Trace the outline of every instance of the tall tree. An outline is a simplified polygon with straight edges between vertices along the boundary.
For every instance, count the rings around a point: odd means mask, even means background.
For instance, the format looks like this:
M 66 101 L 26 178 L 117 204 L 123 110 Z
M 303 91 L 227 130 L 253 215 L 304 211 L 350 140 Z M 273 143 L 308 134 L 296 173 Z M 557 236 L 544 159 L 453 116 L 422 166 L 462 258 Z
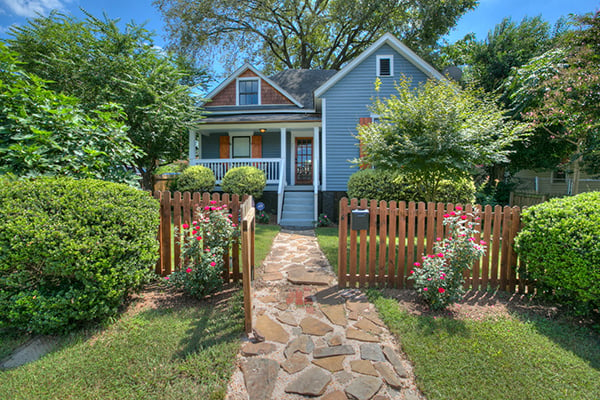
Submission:
M 422 189 L 426 201 L 434 201 L 441 180 L 469 174 L 480 164 L 506 161 L 510 145 L 526 131 L 526 125 L 507 120 L 502 109 L 481 90 L 470 89 L 462 90 L 455 84 L 447 81 L 429 81 L 413 89 L 409 82 L 404 80 L 397 85 L 397 94 L 386 99 L 376 99 L 371 111 L 380 117 L 379 122 L 360 126 L 358 135 L 364 150 L 363 162 L 384 169 L 400 169 L 414 179 Z
M 229 62 L 239 56 L 252 61 L 261 63 L 267 71 L 280 70 L 286 68 L 309 68 L 338 69 L 359 54 L 385 32 L 394 33 L 410 47 L 418 52 L 424 53 L 454 26 L 463 14 L 477 5 L 477 0 L 375 0 L 251 0 L 247 1 L 229 0 L 155 0 L 154 2 L 165 18 L 172 45 L 183 52 L 196 55 L 224 55 Z
M 581 170 L 586 166 L 592 171 L 599 172 L 600 166 L 597 162 L 600 149 L 600 12 L 578 17 L 578 28 L 566 34 L 559 48 L 550 51 L 532 61 L 514 72 L 509 83 L 513 104 L 516 110 L 521 111 L 522 116 L 544 132 L 546 140 L 560 144 L 571 151 L 568 164 L 573 174 L 573 194 L 579 193 L 579 182 Z
M 29 24 L 11 29 L 10 47 L 19 53 L 25 69 L 49 81 L 49 87 L 57 91 L 80 98 L 84 108 L 89 110 L 108 102 L 120 104 L 125 112 L 129 139 L 143 151 L 134 161 L 142 175 L 143 188 L 151 188 L 152 175 L 159 162 L 171 162 L 181 157 L 187 147 L 187 129 L 201 117 L 190 86 L 189 66 L 180 59 L 154 47 L 151 34 L 141 26 L 129 23 L 123 31 L 117 26 L 118 20 L 112 20 L 105 16 L 102 20 L 89 15 L 83 22 L 56 12 L 49 16 L 30 20 Z
M 0 41 L 0 174 L 8 173 L 20 177 L 32 177 L 44 175 L 70 176 L 80 178 L 94 178 L 120 182 L 134 182 L 133 176 L 124 168 L 131 165 L 139 152 L 127 136 L 123 115 L 119 107 L 115 105 L 102 105 L 86 112 L 82 110 L 78 99 L 53 92 L 46 87 L 46 82 L 34 75 L 24 71 L 17 61 L 17 54 L 10 51 L 4 43 Z

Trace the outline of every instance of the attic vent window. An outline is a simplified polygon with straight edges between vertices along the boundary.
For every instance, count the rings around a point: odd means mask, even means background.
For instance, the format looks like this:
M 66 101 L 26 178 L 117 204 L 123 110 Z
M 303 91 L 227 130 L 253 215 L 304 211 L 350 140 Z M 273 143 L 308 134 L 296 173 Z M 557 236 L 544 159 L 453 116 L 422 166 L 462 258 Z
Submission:
M 251 78 L 247 79 L 238 79 L 238 105 L 258 105 L 260 96 L 259 95 L 259 80 L 256 78 Z
M 377 76 L 383 77 L 384 76 L 393 76 L 393 55 L 378 55 L 377 58 Z

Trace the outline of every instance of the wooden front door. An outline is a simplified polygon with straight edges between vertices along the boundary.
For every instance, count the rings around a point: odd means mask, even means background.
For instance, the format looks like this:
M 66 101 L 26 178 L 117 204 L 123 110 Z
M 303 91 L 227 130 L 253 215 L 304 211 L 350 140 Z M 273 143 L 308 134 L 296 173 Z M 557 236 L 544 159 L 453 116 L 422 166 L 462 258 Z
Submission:
M 313 139 L 310 137 L 299 137 L 295 139 L 295 185 L 307 185 L 312 184 L 313 180 Z

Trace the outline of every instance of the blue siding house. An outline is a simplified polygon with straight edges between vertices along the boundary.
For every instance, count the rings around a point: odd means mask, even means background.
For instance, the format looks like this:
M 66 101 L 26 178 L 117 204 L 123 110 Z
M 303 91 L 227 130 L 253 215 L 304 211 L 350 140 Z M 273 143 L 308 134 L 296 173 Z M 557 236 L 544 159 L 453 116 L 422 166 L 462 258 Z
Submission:
M 390 34 L 385 34 L 355 59 L 338 71 L 326 70 L 285 70 L 268 78 L 249 64 L 242 66 L 208 95 L 208 101 L 205 105 L 206 117 L 190 135 L 189 157 L 191 165 L 205 165 L 215 172 L 218 184 L 228 169 L 240 165 L 254 165 L 266 172 L 267 180 L 265 202 L 270 204 L 269 210 L 277 213 L 277 221 L 283 226 L 311 226 L 321 212 L 334 216 L 338 199 L 346 194 L 348 178 L 358 168 L 350 161 L 359 157 L 359 149 L 356 131 L 358 125 L 371 122 L 374 118 L 369 109 L 375 97 L 386 97 L 395 93 L 395 83 L 404 76 L 410 78 L 414 86 L 428 79 L 445 79 L 442 75 Z M 377 78 L 380 82 L 379 91 L 374 90 Z

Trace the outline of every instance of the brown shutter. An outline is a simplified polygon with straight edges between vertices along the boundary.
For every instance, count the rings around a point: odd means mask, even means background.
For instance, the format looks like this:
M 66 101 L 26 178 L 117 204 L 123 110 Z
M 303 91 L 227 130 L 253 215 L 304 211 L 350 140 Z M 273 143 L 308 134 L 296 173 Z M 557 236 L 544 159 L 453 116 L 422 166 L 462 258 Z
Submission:
M 367 125 L 371 123 L 372 122 L 372 118 L 359 118 L 359 125 Z M 361 141 L 359 144 L 359 158 L 363 158 L 365 154 L 364 149 L 363 143 Z M 366 163 L 361 163 L 359 166 L 360 169 L 364 169 L 369 168 L 369 165 Z
M 230 143 L 230 139 L 228 135 L 222 135 L 224 136 L 220 136 L 220 142 L 219 140 L 220 150 L 220 157 L 221 159 L 225 159 L 230 158 L 230 148 L 229 150 Z
M 256 136 L 256 135 L 251 137 L 251 157 L 254 158 L 262 158 L 262 136 Z

